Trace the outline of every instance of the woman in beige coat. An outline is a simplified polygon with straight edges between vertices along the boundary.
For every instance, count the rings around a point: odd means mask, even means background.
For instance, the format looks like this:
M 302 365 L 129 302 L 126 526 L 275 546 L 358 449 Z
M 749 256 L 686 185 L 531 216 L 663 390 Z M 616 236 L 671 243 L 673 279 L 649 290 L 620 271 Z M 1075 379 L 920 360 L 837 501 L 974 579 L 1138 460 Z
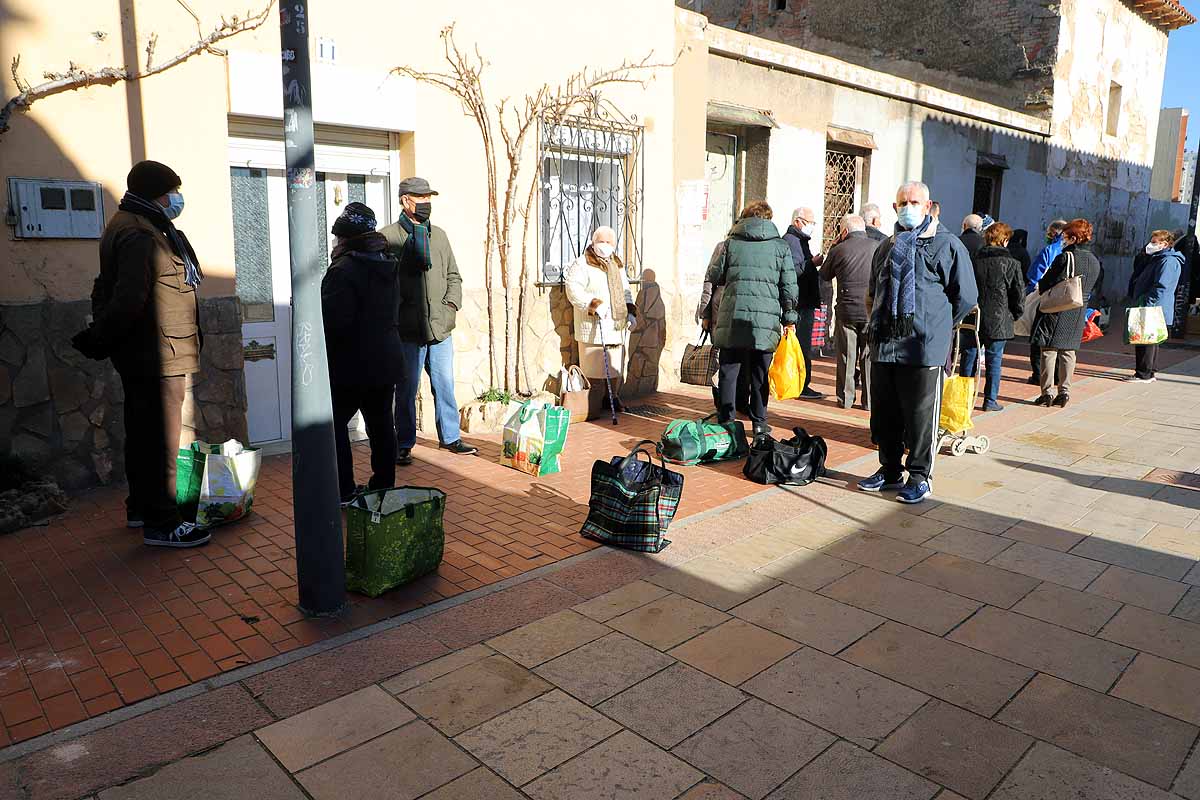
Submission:
M 574 334 L 579 346 L 580 367 L 592 384 L 592 391 L 601 394 L 605 393 L 605 360 L 612 383 L 614 397 L 618 396 L 624 378 L 626 337 L 636 324 L 635 309 L 630 285 L 622 262 L 615 252 L 616 235 L 612 228 L 600 227 L 593 233 L 589 247 L 565 269 L 564 286 L 567 297 L 574 309 Z

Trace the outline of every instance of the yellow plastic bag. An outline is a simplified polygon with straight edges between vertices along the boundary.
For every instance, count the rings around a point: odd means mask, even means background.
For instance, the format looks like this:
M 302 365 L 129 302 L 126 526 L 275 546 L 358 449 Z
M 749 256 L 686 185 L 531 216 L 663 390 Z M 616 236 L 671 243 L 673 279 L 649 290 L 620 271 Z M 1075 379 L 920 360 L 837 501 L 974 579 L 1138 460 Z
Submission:
M 804 385 L 806 373 L 802 350 L 794 331 L 789 329 L 784 334 L 775 352 L 769 371 L 769 380 L 772 396 L 776 399 L 781 400 L 798 398 Z
M 945 379 L 944 383 L 939 428 L 949 433 L 957 434 L 975 428 L 971 416 L 975 398 L 975 378 L 956 375 Z

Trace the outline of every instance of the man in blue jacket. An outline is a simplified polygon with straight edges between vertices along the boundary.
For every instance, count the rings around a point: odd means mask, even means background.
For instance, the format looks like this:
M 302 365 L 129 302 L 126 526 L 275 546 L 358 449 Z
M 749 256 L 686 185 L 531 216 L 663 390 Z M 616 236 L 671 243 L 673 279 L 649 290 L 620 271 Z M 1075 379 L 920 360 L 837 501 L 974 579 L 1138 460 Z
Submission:
M 874 256 L 868 292 L 872 357 L 871 406 L 871 433 L 879 451 L 880 470 L 857 484 L 862 491 L 877 492 L 886 489 L 900 489 L 896 499 L 909 505 L 921 502 L 931 495 L 931 478 L 938 441 L 944 368 L 949 359 L 954 327 L 978 304 L 978 292 L 970 255 L 961 241 L 937 225 L 930 214 L 929 188 L 921 182 L 908 182 L 898 189 L 895 207 L 898 217 L 897 234 L 880 244 Z M 901 464 L 907 448 L 907 462 Z
M 1052 222 L 1048 227 L 1046 233 L 1046 244 L 1040 251 L 1029 267 L 1026 277 L 1026 295 L 1031 294 L 1037 290 L 1037 285 L 1054 261 L 1063 250 L 1062 231 L 1066 226 L 1066 221 L 1060 219 Z M 1040 364 L 1041 348 L 1030 343 L 1030 357 L 1032 373 L 1028 383 L 1040 386 Z
M 1166 230 L 1157 230 L 1152 232 L 1150 240 L 1144 251 L 1148 257 L 1131 278 L 1129 290 L 1131 308 L 1157 307 L 1161 309 L 1167 329 L 1173 325 L 1176 302 L 1175 295 L 1185 262 L 1184 256 L 1174 248 L 1176 235 Z M 1127 381 L 1146 383 L 1155 381 L 1156 361 L 1159 344 L 1135 345 L 1135 357 L 1136 371 Z

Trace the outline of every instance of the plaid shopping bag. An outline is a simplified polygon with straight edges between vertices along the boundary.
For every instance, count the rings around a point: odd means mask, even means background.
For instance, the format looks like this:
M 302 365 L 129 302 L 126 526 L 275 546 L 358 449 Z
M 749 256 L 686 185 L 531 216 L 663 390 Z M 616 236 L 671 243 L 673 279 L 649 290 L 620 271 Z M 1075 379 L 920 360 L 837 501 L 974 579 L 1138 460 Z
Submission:
M 819 308 L 814 310 L 814 319 L 811 346 L 817 348 L 822 348 L 826 346 L 828 333 L 829 307 L 827 304 L 822 304 Z
M 646 552 L 659 552 L 671 543 L 664 536 L 677 510 L 681 497 L 684 480 L 682 475 L 667 469 L 665 461 L 656 466 L 646 445 L 655 446 L 651 440 L 642 440 L 625 457 L 617 456 L 607 462 L 600 460 L 593 463 L 588 516 L 581 530 L 581 535 L 615 546 Z M 639 453 L 647 455 L 646 462 L 638 458 Z
M 719 370 L 719 350 L 714 345 L 706 344 L 709 334 L 706 330 L 701 336 L 699 343 L 695 345 L 688 343 L 685 348 L 680 368 L 680 381 L 687 384 L 710 387 L 715 385 L 714 377 Z

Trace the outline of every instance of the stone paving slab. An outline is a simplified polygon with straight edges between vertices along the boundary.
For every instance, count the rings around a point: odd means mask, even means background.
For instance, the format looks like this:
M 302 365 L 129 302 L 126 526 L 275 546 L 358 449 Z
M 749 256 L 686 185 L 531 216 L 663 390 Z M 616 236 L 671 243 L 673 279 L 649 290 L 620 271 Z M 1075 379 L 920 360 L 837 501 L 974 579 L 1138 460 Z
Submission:
M 989 561 L 991 565 L 1039 579 L 1079 590 L 1084 589 L 1105 570 L 1105 565 L 1088 559 L 1022 542 L 1018 542 Z
M 887 798 L 891 800 L 931 800 L 940 788 L 935 784 L 890 762 L 846 742 L 838 742 L 776 791 L 769 795 L 770 800 L 864 800 L 868 798 Z
M 1110 693 L 1145 707 L 1200 726 L 1200 670 L 1189 667 L 1144 653 L 1140 653 Z
M 732 610 L 735 616 L 827 653 L 836 653 L 884 622 L 883 618 L 828 598 L 787 585 L 782 585 Z
M 509 710 L 551 689 L 550 684 L 501 655 L 495 655 L 476 662 L 403 693 L 399 699 L 448 736 L 454 736 L 505 711 Z
M 1001 608 L 1011 607 L 1039 585 L 1040 580 L 999 568 L 979 563 L 948 554 L 938 553 L 902 573 L 902 577 Z
M 533 800 L 598 800 L 615 796 L 613 786 L 620 787 L 618 796 L 651 800 L 671 800 L 702 779 L 703 775 L 685 763 L 626 731 L 617 735 L 552 771 L 523 789 Z
M 1188 587 L 1181 583 L 1115 566 L 1111 566 L 1088 587 L 1087 591 L 1120 602 L 1167 614 L 1171 612 L 1186 593 Z
M 1200 625 L 1131 606 L 1124 606 L 1099 634 L 1101 638 L 1195 667 L 1200 668 Z
M 984 653 L 900 624 L 889 622 L 864 637 L 840 655 L 846 660 L 923 692 L 990 718 L 1033 677 L 1034 671 Z
M 529 669 L 612 632 L 609 628 L 573 611 L 561 611 L 506 633 L 487 642 L 492 649 L 505 655 L 517 663 Z
M 729 616 L 713 608 L 685 597 L 672 594 L 655 601 L 608 621 L 609 626 L 651 646 L 664 650 L 676 645 L 724 622 Z
M 669 651 L 669 655 L 725 682 L 737 686 L 798 649 L 800 645 L 782 636 L 738 619 L 733 619 Z
M 981 607 L 980 603 L 913 581 L 864 567 L 822 589 L 820 594 L 940 636 L 950 631 Z
M 1121 607 L 1121 602 L 1067 588 L 1045 581 L 1012 607 L 1013 611 L 1083 633 L 1093 635 L 1099 632 Z
M 639 580 L 594 598 L 574 607 L 575 611 L 599 622 L 605 622 L 613 618 L 634 610 L 668 594 L 667 589 Z
M 536 674 L 565 690 L 572 695 L 591 705 L 596 705 L 675 663 L 674 659 L 652 648 L 622 634 L 614 633 L 540 666 L 535 670 Z
M 1173 796 L 1162 790 L 1048 744 L 1039 742 L 1031 750 L 1024 760 L 1007 776 L 1002 784 L 991 796 L 991 800 L 1170 800 Z
M 1200 731 L 1196 727 L 1110 696 L 1091 691 L 1047 675 L 1039 675 L 996 717 L 998 721 L 1087 758 L 1167 789 Z
M 742 692 L 684 664 L 675 664 L 597 706 L 598 710 L 665 749 L 669 749 L 738 705 L 746 698 Z

